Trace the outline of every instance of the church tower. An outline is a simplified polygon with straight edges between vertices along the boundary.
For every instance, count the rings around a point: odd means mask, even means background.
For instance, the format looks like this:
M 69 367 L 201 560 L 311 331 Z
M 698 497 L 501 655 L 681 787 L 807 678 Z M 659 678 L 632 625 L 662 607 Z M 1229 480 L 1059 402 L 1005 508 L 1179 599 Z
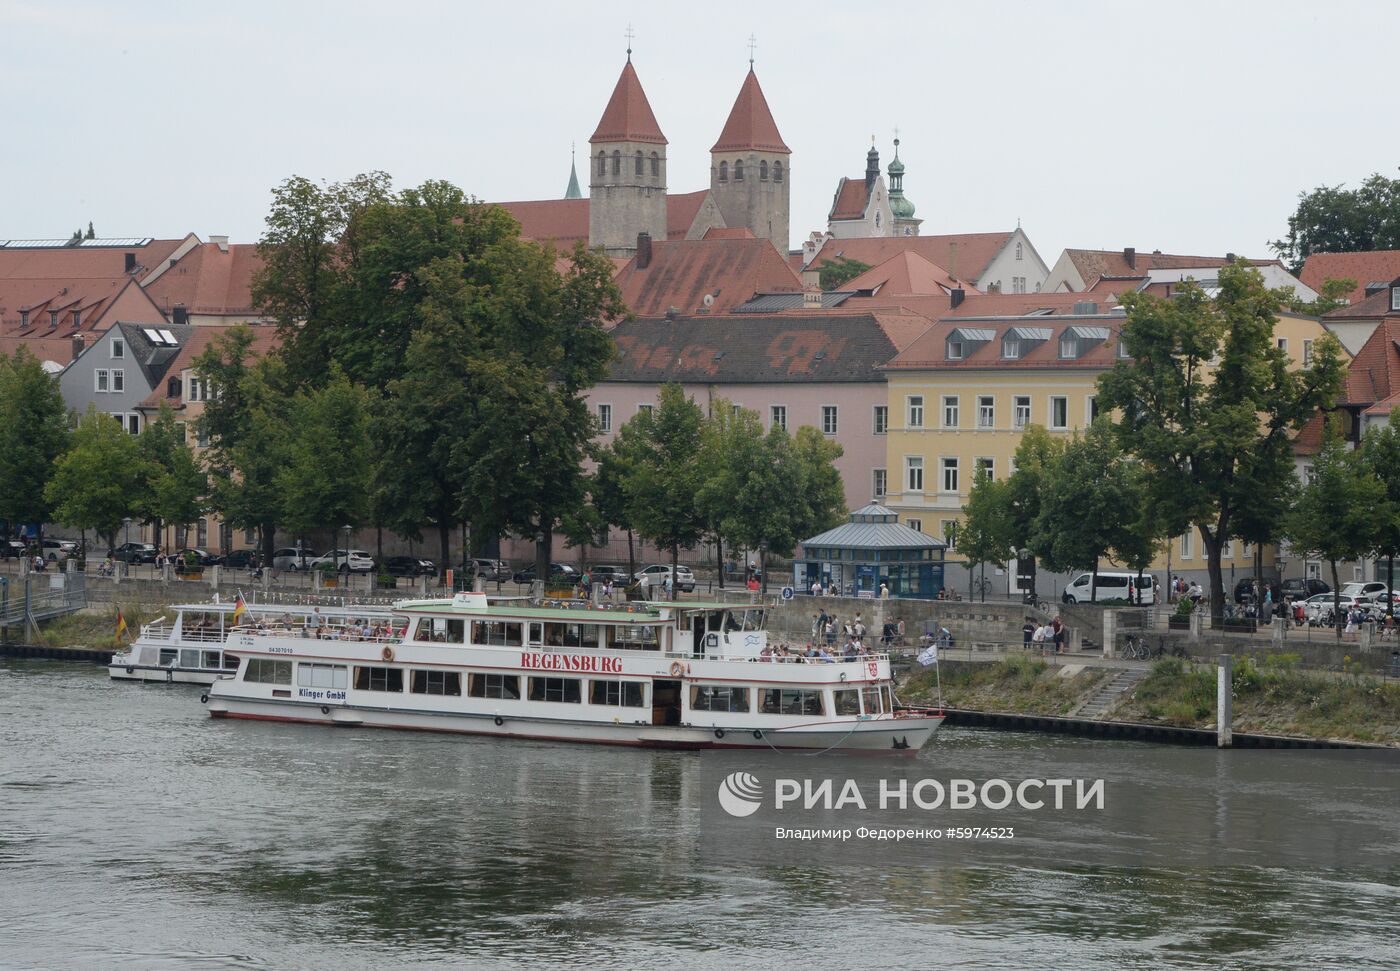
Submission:
M 790 150 L 782 140 L 750 61 L 750 69 L 718 140 L 712 148 L 711 192 L 728 227 L 747 227 L 757 237 L 770 239 L 782 254 L 787 254 L 789 242 Z
M 589 246 L 602 246 L 609 256 L 630 256 L 636 251 L 638 233 L 647 231 L 655 241 L 667 238 L 666 157 L 667 140 L 660 130 L 631 61 L 630 45 L 626 64 L 590 142 Z
M 894 218 L 894 236 L 917 236 L 922 219 L 915 218 L 915 205 L 904 195 L 903 182 L 905 167 L 898 155 L 900 141 L 897 136 L 894 140 L 895 156 L 888 168 L 889 181 L 888 194 L 891 211 Z

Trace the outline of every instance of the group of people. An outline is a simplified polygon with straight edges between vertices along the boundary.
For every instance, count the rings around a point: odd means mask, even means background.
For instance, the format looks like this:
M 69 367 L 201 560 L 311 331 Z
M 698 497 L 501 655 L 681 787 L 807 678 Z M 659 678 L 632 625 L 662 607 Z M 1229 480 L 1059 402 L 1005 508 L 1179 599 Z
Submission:
M 1173 574 L 1169 588 L 1173 600 L 1189 599 L 1195 606 L 1204 598 L 1204 591 L 1198 581 L 1194 580 L 1188 581 L 1182 577 Z
M 858 611 L 853 620 L 841 622 L 834 613 L 828 614 L 823 607 L 818 613 L 813 615 L 813 622 L 811 630 L 813 644 L 824 644 L 829 648 L 835 647 L 839 637 L 844 639 L 845 644 L 855 643 L 858 649 L 863 644 L 867 631 L 861 615 Z
M 1065 634 L 1065 627 L 1058 615 L 1049 622 L 1042 624 L 1033 617 L 1027 615 L 1023 628 L 1023 647 L 1027 650 L 1038 650 L 1043 654 L 1047 653 L 1062 654 Z
M 819 641 L 808 642 L 804 648 L 794 650 L 785 644 L 765 646 L 759 657 L 759 661 L 784 663 L 833 663 L 870 657 L 871 653 L 863 643 L 853 638 L 847 640 L 846 644 L 839 652 L 835 652 L 823 642 Z

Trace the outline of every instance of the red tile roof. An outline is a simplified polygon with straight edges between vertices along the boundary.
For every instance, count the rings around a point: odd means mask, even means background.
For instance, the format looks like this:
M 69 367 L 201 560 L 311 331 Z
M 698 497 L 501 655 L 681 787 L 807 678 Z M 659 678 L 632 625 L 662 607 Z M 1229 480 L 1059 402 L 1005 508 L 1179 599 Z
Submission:
M 85 279 L 108 279 L 131 275 L 141 278 L 150 271 L 159 267 L 184 243 L 186 239 L 153 239 L 143 245 L 121 246 L 71 246 L 49 247 L 0 246 L 0 280 L 23 279 L 43 279 L 71 281 Z M 125 267 L 126 253 L 134 253 L 138 269 L 135 274 L 127 274 Z
M 13 357 L 22 346 L 41 362 L 51 362 L 60 366 L 67 366 L 76 356 L 75 340 L 71 338 L 38 338 L 0 337 L 0 356 Z
M 1298 432 L 1291 441 L 1292 450 L 1297 455 L 1315 455 L 1319 453 L 1325 438 L 1325 415 L 1319 414 L 1313 417 Z
M 193 366 L 193 362 L 216 340 L 229 332 L 234 325 L 207 325 L 191 328 L 189 337 L 164 372 L 166 376 L 172 377 Z M 263 357 L 279 345 L 276 326 L 270 324 L 246 325 L 254 337 L 248 351 L 255 357 Z M 169 398 L 166 394 L 166 386 L 157 387 L 138 407 L 156 409 L 164 402 L 176 409 L 185 406 L 183 398 Z
M 1347 253 L 1314 253 L 1307 257 L 1299 277 L 1303 283 L 1320 292 L 1324 282 L 1328 280 L 1353 279 L 1358 285 L 1347 295 L 1353 305 L 1366 299 L 1365 288 L 1370 282 L 1388 282 L 1400 277 L 1400 250 L 1377 250 Z
M 790 150 L 781 137 L 752 66 L 744 81 L 719 138 L 712 148 L 711 152 L 720 152 L 752 150 L 790 154 Z
M 1118 334 L 1123 322 L 1123 317 L 1090 316 L 959 321 L 943 322 L 929 329 L 887 365 L 887 369 L 985 369 L 1008 370 L 1039 369 L 1107 369 L 1117 361 Z M 1078 358 L 1065 359 L 1059 358 L 1059 340 L 1070 327 L 1085 327 L 1107 330 L 1108 336 L 1105 340 L 1082 338 L 1091 341 L 1089 348 Z M 1009 359 L 1001 357 L 1002 339 L 1014 327 L 1049 329 L 1049 337 L 1028 347 L 1023 345 L 1021 358 Z M 965 327 L 991 332 L 991 339 L 969 346 L 963 359 L 947 359 L 947 340 L 951 332 Z
M 589 242 L 589 199 L 573 200 L 561 199 L 501 202 L 495 204 L 506 210 L 520 223 L 522 238 L 540 241 L 555 240 L 564 247 L 571 247 L 575 241 Z M 688 193 L 667 194 L 667 239 L 684 239 L 710 190 L 704 189 Z
M 695 220 L 705 199 L 710 192 L 707 188 L 688 193 L 667 194 L 667 238 L 671 240 L 684 239 Z
M 949 290 L 961 287 L 972 294 L 980 292 L 966 284 L 952 279 L 944 268 L 936 265 L 917 253 L 905 250 L 840 286 L 840 290 L 878 290 L 878 296 L 890 296 L 899 294 L 916 295 L 944 295 Z
M 196 247 L 144 288 L 152 299 L 168 316 L 176 305 L 182 305 L 192 313 L 215 315 L 253 314 L 251 286 L 254 273 L 261 267 L 262 263 L 255 244 L 234 244 L 222 246 L 214 243 L 205 243 Z
M 1400 392 L 1400 317 L 1384 318 L 1350 363 L 1345 383 L 1344 402 L 1351 405 L 1370 406 L 1387 399 Z
M 668 144 L 660 129 L 630 59 L 625 65 L 590 143 L 626 141 L 660 144 Z
M 829 216 L 830 220 L 846 220 L 863 218 L 869 199 L 869 194 L 863 178 L 853 178 L 841 177 Z
M 957 234 L 933 236 L 905 236 L 850 238 L 835 238 L 827 241 L 807 269 L 816 270 L 827 261 L 843 256 L 875 266 L 902 252 L 914 252 L 936 265 L 945 269 L 953 278 L 975 283 L 989 264 L 1007 243 L 1012 233 Z M 952 252 L 956 244 L 956 257 Z M 864 191 L 863 180 L 859 186 Z
M 841 307 L 854 311 L 881 308 L 901 308 L 935 321 L 975 316 L 996 317 L 1052 316 L 1057 317 L 1073 313 L 1077 304 L 1096 303 L 1096 313 L 1112 311 L 1118 303 L 1083 293 L 1053 293 L 1049 292 L 1022 294 L 982 293 L 972 290 L 956 308 L 952 307 L 951 297 L 946 295 L 892 294 L 879 293 L 871 297 L 850 297 Z
M 1390 311 L 1390 292 L 1388 288 L 1347 306 L 1342 307 L 1325 315 L 1323 319 L 1342 318 L 1378 318 L 1386 316 Z
M 747 227 L 737 227 L 731 228 L 711 227 L 703 234 L 702 239 L 727 239 L 754 238 L 753 232 Z
M 712 313 L 725 313 L 761 292 L 801 292 L 801 279 L 792 271 L 783 255 L 765 238 L 675 240 L 653 243 L 651 262 L 645 269 L 638 269 L 635 257 L 615 277 L 626 304 L 637 316 L 664 316 L 672 306 L 680 313 L 689 314 L 705 309 L 704 299 L 707 294 L 714 298 L 709 309 Z
M 160 324 L 166 320 L 133 277 L 76 279 L 68 281 L 48 279 L 28 280 L 20 279 L 0 280 L 0 334 L 7 336 L 65 336 L 78 331 L 106 330 L 114 319 L 111 311 L 119 306 L 122 319 Z M 75 310 L 78 314 L 78 327 L 72 325 Z
M 1223 257 L 1189 256 L 1137 250 L 1134 263 L 1130 265 L 1124 252 L 1119 250 L 1066 249 L 1067 253 L 1083 280 L 1086 288 L 1092 287 L 1101 276 L 1120 277 L 1143 275 L 1153 269 L 1168 269 L 1225 266 L 1231 261 Z M 1250 263 L 1257 266 L 1278 263 L 1277 259 L 1249 259 Z

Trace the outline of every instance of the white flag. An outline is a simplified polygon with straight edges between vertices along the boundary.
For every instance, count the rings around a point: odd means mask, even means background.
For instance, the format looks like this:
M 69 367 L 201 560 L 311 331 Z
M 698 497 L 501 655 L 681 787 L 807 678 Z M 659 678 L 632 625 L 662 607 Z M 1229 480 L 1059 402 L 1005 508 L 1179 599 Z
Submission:
M 936 664 L 938 661 L 938 653 L 936 644 L 931 644 L 917 656 L 917 661 L 922 665 L 926 667 Z

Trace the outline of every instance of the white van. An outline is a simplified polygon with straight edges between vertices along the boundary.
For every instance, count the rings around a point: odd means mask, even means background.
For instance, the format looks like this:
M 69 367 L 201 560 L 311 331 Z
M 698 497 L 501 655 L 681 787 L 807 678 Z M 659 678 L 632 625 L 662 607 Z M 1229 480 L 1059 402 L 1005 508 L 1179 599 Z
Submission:
M 1147 605 L 1155 603 L 1157 580 L 1153 573 L 1144 573 L 1139 584 L 1137 574 L 1100 572 L 1095 586 L 1092 573 L 1085 572 L 1075 577 L 1066 587 L 1062 596 L 1063 603 L 1072 603 L 1117 600 Z M 1136 599 L 1129 594 L 1136 584 L 1137 594 Z

